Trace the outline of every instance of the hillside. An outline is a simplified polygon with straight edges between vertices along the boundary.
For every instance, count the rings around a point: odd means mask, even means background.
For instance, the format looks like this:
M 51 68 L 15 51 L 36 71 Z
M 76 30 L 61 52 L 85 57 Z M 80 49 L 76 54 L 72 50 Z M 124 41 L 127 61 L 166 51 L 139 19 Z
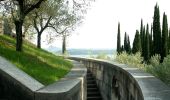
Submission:
M 53 54 L 41 49 L 37 49 L 35 45 L 32 44 L 27 41 L 24 41 L 23 48 L 23 52 L 16 52 L 15 49 L 15 43 L 16 43 L 15 39 L 4 35 L 0 35 L 0 56 L 4 57 L 14 64 L 19 68 L 37 80 L 41 83 L 45 85 L 47 85 L 52 83 L 63 77 L 64 75 L 68 73 L 72 66 L 72 65 L 69 61 L 65 61 L 63 58 L 55 56 Z

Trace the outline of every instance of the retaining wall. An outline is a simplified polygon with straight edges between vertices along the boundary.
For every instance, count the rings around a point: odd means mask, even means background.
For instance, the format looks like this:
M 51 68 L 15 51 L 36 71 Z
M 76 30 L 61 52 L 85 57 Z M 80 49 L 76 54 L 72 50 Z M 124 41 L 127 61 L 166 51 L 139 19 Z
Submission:
M 115 63 L 107 61 L 92 59 L 81 58 L 73 57 L 69 57 L 70 59 L 78 61 L 84 64 L 93 74 L 93 76 L 95 76 L 97 83 L 103 98 L 103 100 L 170 100 L 170 88 L 161 81 L 150 74 L 146 73 L 142 71 L 137 68 L 135 68 L 122 64 Z
M 58 81 L 54 83 L 47 86 L 45 86 L 40 83 L 22 71 L 5 59 L 1 57 L 0 58 L 0 100 L 4 99 L 11 100 L 86 100 L 86 77 L 87 69 L 81 64 L 75 61 L 72 61 L 72 62 L 74 66 L 71 70 L 65 77 Z

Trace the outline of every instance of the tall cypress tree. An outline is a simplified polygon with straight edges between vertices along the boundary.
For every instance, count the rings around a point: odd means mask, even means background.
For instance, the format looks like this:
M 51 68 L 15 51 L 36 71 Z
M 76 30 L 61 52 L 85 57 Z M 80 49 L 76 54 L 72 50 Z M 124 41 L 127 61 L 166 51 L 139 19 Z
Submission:
M 118 27 L 117 40 L 117 53 L 119 54 L 121 51 L 121 42 L 120 29 L 120 23 L 118 23 Z
M 146 32 L 145 39 L 145 44 L 144 49 L 145 47 L 144 54 L 144 59 L 147 63 L 149 61 L 150 57 L 150 53 L 149 49 L 150 51 L 149 46 L 150 48 L 149 43 L 149 25 L 147 24 Z
M 144 56 L 145 54 L 145 26 L 143 26 L 143 28 L 141 36 L 141 42 L 142 46 L 141 44 L 142 50 L 142 54 L 140 55 Z
M 141 53 L 142 55 L 143 47 L 143 20 L 141 18 L 141 20 L 140 33 L 141 45 L 142 50 Z
M 127 39 L 127 53 L 129 53 L 130 55 L 131 51 L 130 40 L 129 35 L 128 34 Z
M 162 45 L 161 40 L 162 40 L 161 37 L 161 32 L 160 23 L 160 19 L 159 8 L 157 4 L 156 5 L 154 9 L 154 13 L 153 24 L 153 51 L 154 49 L 153 54 L 161 54 L 161 46 L 162 48 L 161 43 Z
M 163 58 L 167 56 L 168 52 L 168 29 L 167 16 L 164 11 L 163 18 L 162 31 L 162 51 L 161 58 L 163 61 Z
M 132 53 L 135 54 L 137 52 L 141 52 L 141 48 L 142 50 L 141 45 L 141 40 L 140 35 L 138 30 L 136 30 L 135 38 L 134 39 L 133 44 Z
M 153 27 L 151 23 L 151 29 L 149 37 L 149 38 L 150 43 L 149 41 L 150 48 L 150 58 L 153 54 Z
M 127 33 L 125 31 L 124 40 L 124 49 L 127 53 L 128 49 L 128 45 L 127 38 Z
M 169 36 L 168 40 L 169 42 L 168 47 L 168 51 L 170 55 L 170 28 L 169 30 Z

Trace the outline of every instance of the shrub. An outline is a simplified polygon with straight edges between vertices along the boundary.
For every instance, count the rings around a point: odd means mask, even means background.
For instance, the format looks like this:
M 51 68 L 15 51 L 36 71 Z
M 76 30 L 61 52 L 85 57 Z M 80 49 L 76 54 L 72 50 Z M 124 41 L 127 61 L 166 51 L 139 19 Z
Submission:
M 129 54 L 125 52 L 120 53 L 122 54 L 117 55 L 115 60 L 120 63 L 128 64 L 129 65 L 138 67 L 142 68 L 145 66 L 142 64 L 143 58 L 142 56 L 141 58 L 141 54 L 142 53 L 138 52 L 135 54 Z

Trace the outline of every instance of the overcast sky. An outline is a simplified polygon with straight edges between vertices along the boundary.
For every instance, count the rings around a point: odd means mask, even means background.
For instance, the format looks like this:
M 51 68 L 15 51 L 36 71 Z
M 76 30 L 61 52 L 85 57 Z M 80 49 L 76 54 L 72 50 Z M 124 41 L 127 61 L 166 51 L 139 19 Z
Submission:
M 170 1 L 166 0 L 96 0 L 96 2 L 92 4 L 91 10 L 89 10 L 86 16 L 86 19 L 83 25 L 77 28 L 77 32 L 71 37 L 67 40 L 68 44 L 67 47 L 70 48 L 86 48 L 90 49 L 97 48 L 107 48 L 112 49 L 116 48 L 117 40 L 117 28 L 118 22 L 120 22 L 120 26 L 122 38 L 122 42 L 123 40 L 124 34 L 126 31 L 129 35 L 132 44 L 136 29 L 140 29 L 140 24 L 141 18 L 143 19 L 144 23 L 145 24 L 149 23 L 150 24 L 152 23 L 153 19 L 152 19 L 154 11 L 154 6 L 155 6 L 157 2 L 160 8 L 161 24 L 162 22 L 162 16 L 165 11 L 168 16 L 168 20 L 170 24 Z M 61 47 L 61 41 L 60 39 L 50 45 L 52 45 L 57 47 Z M 47 47 L 46 43 L 43 47 Z

